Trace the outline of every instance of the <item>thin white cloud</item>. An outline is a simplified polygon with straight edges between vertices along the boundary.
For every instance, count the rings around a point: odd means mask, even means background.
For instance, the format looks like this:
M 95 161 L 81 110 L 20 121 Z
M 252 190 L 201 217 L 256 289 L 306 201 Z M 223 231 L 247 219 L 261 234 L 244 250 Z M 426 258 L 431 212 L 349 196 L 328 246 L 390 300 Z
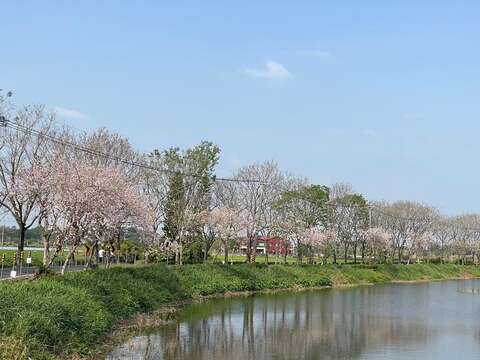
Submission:
M 73 119 L 84 119 L 88 116 L 84 114 L 79 111 L 71 109 L 70 109 L 59 107 L 58 106 L 54 108 L 55 112 L 59 117 Z
M 281 64 L 273 61 L 266 61 L 264 69 L 254 68 L 248 68 L 243 70 L 243 73 L 251 77 L 256 78 L 288 78 L 292 77 L 291 73 Z

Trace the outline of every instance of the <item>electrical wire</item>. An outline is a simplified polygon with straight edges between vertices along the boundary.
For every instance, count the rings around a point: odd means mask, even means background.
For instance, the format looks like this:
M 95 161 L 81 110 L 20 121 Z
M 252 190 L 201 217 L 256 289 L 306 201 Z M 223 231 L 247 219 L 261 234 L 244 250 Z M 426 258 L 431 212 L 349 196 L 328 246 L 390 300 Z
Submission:
M 149 170 L 171 174 L 177 174 L 188 177 L 203 178 L 201 175 L 157 167 L 137 161 L 127 160 L 114 155 L 108 154 L 77 144 L 73 142 L 64 140 L 47 133 L 33 128 L 29 128 L 18 123 L 11 121 L 0 115 L 0 127 L 22 132 L 28 135 L 33 135 L 37 137 L 43 137 L 51 141 L 64 146 L 70 147 L 76 150 L 95 156 L 116 161 L 123 164 Z M 390 214 L 382 210 L 380 206 L 370 203 L 365 205 L 355 204 L 325 203 L 326 206 L 338 208 L 356 208 L 373 209 L 380 214 L 397 220 L 410 221 L 416 221 L 417 219 Z M 218 182 L 251 183 L 257 183 L 263 185 L 272 185 L 267 182 L 256 179 L 229 178 L 213 176 L 213 181 Z M 468 228 L 463 228 L 468 231 L 480 232 L 480 229 Z
M 52 135 L 32 128 L 28 128 L 18 123 L 13 123 L 4 117 L 0 117 L 0 126 L 13 130 L 22 132 L 28 135 L 34 135 L 38 137 L 43 137 L 55 143 L 70 147 L 82 152 L 95 156 L 116 161 L 123 164 L 127 165 L 159 172 L 173 174 L 177 174 L 188 177 L 205 178 L 201 175 L 168 169 L 155 167 L 138 161 L 128 160 L 109 154 L 103 153 L 99 151 L 88 148 L 63 139 L 58 138 Z M 266 184 L 263 181 L 256 179 L 229 178 L 213 176 L 213 181 L 220 182 L 254 183 Z

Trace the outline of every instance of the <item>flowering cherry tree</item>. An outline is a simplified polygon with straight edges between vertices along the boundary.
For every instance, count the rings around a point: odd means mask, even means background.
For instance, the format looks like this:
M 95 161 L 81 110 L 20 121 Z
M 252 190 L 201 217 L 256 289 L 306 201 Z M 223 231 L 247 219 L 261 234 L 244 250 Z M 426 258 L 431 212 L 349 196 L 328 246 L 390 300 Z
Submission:
M 9 212 L 19 227 L 20 237 L 18 244 L 18 253 L 22 252 L 24 248 L 27 230 L 34 225 L 37 219 L 36 204 L 37 200 L 36 194 L 30 191 L 29 178 L 33 177 L 33 172 L 38 161 L 48 158 L 50 145 L 48 137 L 53 131 L 55 120 L 54 115 L 41 106 L 27 106 L 14 111 L 6 111 L 5 107 L 0 106 L 0 116 L 10 123 L 15 129 L 4 127 L 0 139 L 0 205 Z M 17 268 L 19 265 L 20 257 L 17 257 Z M 30 129 L 34 129 L 38 132 L 34 133 Z
M 246 261 L 249 263 L 255 263 L 257 242 L 260 235 L 267 235 L 272 225 L 273 215 L 272 208 L 279 199 L 283 189 L 285 177 L 278 165 L 274 162 L 265 162 L 261 163 L 257 163 L 240 168 L 233 177 L 236 182 L 224 182 L 219 188 L 219 196 L 224 206 L 234 209 L 241 215 L 246 239 Z M 256 181 L 243 181 L 246 179 L 253 179 Z
M 371 259 L 378 263 L 379 261 L 383 261 L 387 256 L 388 252 L 390 248 L 391 240 L 391 235 L 387 232 L 381 228 L 371 228 L 366 231 L 366 253 L 370 255 Z
M 339 240 L 337 236 L 335 230 L 328 229 L 321 232 L 320 244 L 320 250 L 323 264 L 326 264 L 327 260 L 331 257 L 333 258 L 333 263 L 336 264 L 337 260 L 337 249 L 339 245 Z
M 214 236 L 222 242 L 224 253 L 224 263 L 228 265 L 228 253 L 230 242 L 237 235 L 239 230 L 242 226 L 242 217 L 233 209 L 224 207 L 214 209 L 211 211 L 204 211 L 201 216 L 203 217 L 205 226 Z
M 317 228 L 313 227 L 306 230 L 304 236 L 304 244 L 308 251 L 309 262 L 312 263 L 314 262 L 314 258 L 319 255 L 323 244 L 324 238 L 324 233 Z
M 408 257 L 407 264 L 411 263 L 412 259 L 415 259 L 416 262 L 419 262 L 423 255 L 429 251 L 434 243 L 434 237 L 431 232 L 427 231 L 427 232 L 421 234 L 417 236 L 411 236 L 406 248 Z
M 121 227 L 128 224 L 136 226 L 142 229 L 147 229 L 152 219 L 152 214 L 147 202 L 138 192 L 134 185 L 130 184 L 117 168 L 102 166 L 95 166 L 83 161 L 77 161 L 73 163 L 59 160 L 52 168 L 40 167 L 34 174 L 31 184 L 33 191 L 37 192 L 41 207 L 41 224 L 46 230 L 55 235 L 55 251 L 46 264 L 48 268 L 60 252 L 68 247 L 68 253 L 63 266 L 62 272 L 64 272 L 68 263 L 79 246 L 88 242 L 94 248 L 101 242 L 105 246 L 113 248 L 114 241 L 119 239 Z

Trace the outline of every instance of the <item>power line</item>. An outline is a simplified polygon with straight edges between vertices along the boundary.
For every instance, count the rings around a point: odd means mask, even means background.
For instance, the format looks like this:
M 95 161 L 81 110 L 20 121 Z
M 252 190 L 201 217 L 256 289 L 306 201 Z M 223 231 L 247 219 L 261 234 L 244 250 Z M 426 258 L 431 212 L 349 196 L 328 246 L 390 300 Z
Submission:
M 26 134 L 32 134 L 38 137 L 43 137 L 53 142 L 66 146 L 74 148 L 74 149 L 91 155 L 113 160 L 126 165 L 133 166 L 154 171 L 172 174 L 179 174 L 183 176 L 190 177 L 203 178 L 203 176 L 197 174 L 156 167 L 151 165 L 136 161 L 124 159 L 114 155 L 108 154 L 82 146 L 72 142 L 61 139 L 45 132 L 39 131 L 33 128 L 29 128 L 17 123 L 18 122 L 13 123 L 3 116 L 0 116 L 0 126 L 11 129 L 15 131 L 20 131 Z M 266 184 L 265 182 L 257 179 L 242 179 L 219 177 L 214 176 L 212 180 L 219 182 L 255 183 Z
M 29 135 L 34 135 L 38 137 L 43 137 L 51 141 L 91 155 L 113 160 L 123 164 L 154 171 L 171 174 L 179 174 L 188 177 L 203 178 L 203 176 L 197 174 L 156 167 L 151 165 L 136 161 L 124 159 L 114 155 L 104 153 L 54 136 L 46 132 L 42 132 L 36 129 L 27 127 L 22 125 L 17 122 L 13 122 L 9 120 L 4 116 L 0 116 L 0 127 L 8 128 L 15 131 L 19 131 Z M 394 219 L 406 221 L 415 221 L 418 219 L 395 215 L 381 210 L 381 206 L 369 203 L 364 205 L 358 204 L 353 204 L 331 203 L 325 203 L 326 206 L 338 208 L 360 208 L 374 210 L 380 214 Z M 212 181 L 221 182 L 250 183 L 257 183 L 263 185 L 273 185 L 269 183 L 258 179 L 242 179 L 219 177 L 214 176 Z M 476 229 L 468 227 L 461 226 L 464 230 L 480 232 L 480 229 Z

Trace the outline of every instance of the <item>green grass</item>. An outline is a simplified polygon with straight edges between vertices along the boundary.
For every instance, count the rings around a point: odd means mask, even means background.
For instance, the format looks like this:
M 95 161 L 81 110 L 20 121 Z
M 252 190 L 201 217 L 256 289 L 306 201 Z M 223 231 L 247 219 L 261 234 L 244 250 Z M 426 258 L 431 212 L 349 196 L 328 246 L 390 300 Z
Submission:
M 200 265 L 178 266 L 173 269 L 186 293 L 191 297 L 195 297 L 201 295 L 221 294 L 226 292 L 241 291 L 255 291 L 271 289 L 281 289 L 297 287 L 307 287 L 330 286 L 331 282 L 328 276 L 323 272 L 319 271 L 319 267 L 313 266 L 286 266 L 282 265 L 260 266 L 236 265 L 232 266 L 214 265 Z
M 468 276 L 480 276 L 480 267 L 453 265 L 437 265 L 429 264 L 369 266 L 361 265 L 273 265 L 269 266 L 261 265 L 251 266 L 243 264 L 228 266 L 210 264 L 166 267 L 162 265 L 140 267 L 103 269 L 68 274 L 64 276 L 47 276 L 34 281 L 25 281 L 9 283 L 0 283 L 0 359 L 33 359 L 48 360 L 64 358 L 72 354 L 85 355 L 91 353 L 94 346 L 100 342 L 118 320 L 140 313 L 148 313 L 170 302 L 209 295 L 220 295 L 227 292 L 326 286 L 351 285 L 355 284 L 454 278 Z
M 16 252 L 15 250 L 0 250 L 0 267 L 3 258 L 3 264 L 5 269 L 12 266 Z M 34 266 L 38 266 L 42 264 L 43 256 L 43 252 L 41 251 L 33 251 L 31 252 L 32 258 L 32 265 Z M 30 252 L 26 251 L 25 253 L 24 251 L 24 257 L 23 262 L 25 265 L 26 259 L 26 257 L 29 256 Z
M 246 255 L 229 255 L 229 262 L 234 262 L 232 263 L 236 264 L 246 263 Z M 284 264 L 284 256 L 268 255 L 268 264 Z M 209 258 L 209 263 L 221 263 L 225 260 L 223 255 L 214 255 Z M 262 264 L 266 263 L 266 259 L 265 255 L 256 255 L 255 262 L 259 264 Z M 298 260 L 293 256 L 287 256 L 287 264 L 296 264 Z
M 24 251 L 22 258 L 22 262 L 23 266 L 41 266 L 43 263 L 43 251 Z M 11 268 L 13 264 L 16 251 L 14 250 L 0 250 L 0 267 L 3 263 L 4 270 L 5 269 Z M 65 253 L 61 253 L 54 261 L 54 265 L 61 265 L 65 259 L 66 255 Z M 85 259 L 85 255 L 83 251 L 79 251 L 77 254 L 76 259 L 79 262 L 84 263 Z M 32 264 L 27 265 L 26 260 L 31 254 L 32 260 Z

